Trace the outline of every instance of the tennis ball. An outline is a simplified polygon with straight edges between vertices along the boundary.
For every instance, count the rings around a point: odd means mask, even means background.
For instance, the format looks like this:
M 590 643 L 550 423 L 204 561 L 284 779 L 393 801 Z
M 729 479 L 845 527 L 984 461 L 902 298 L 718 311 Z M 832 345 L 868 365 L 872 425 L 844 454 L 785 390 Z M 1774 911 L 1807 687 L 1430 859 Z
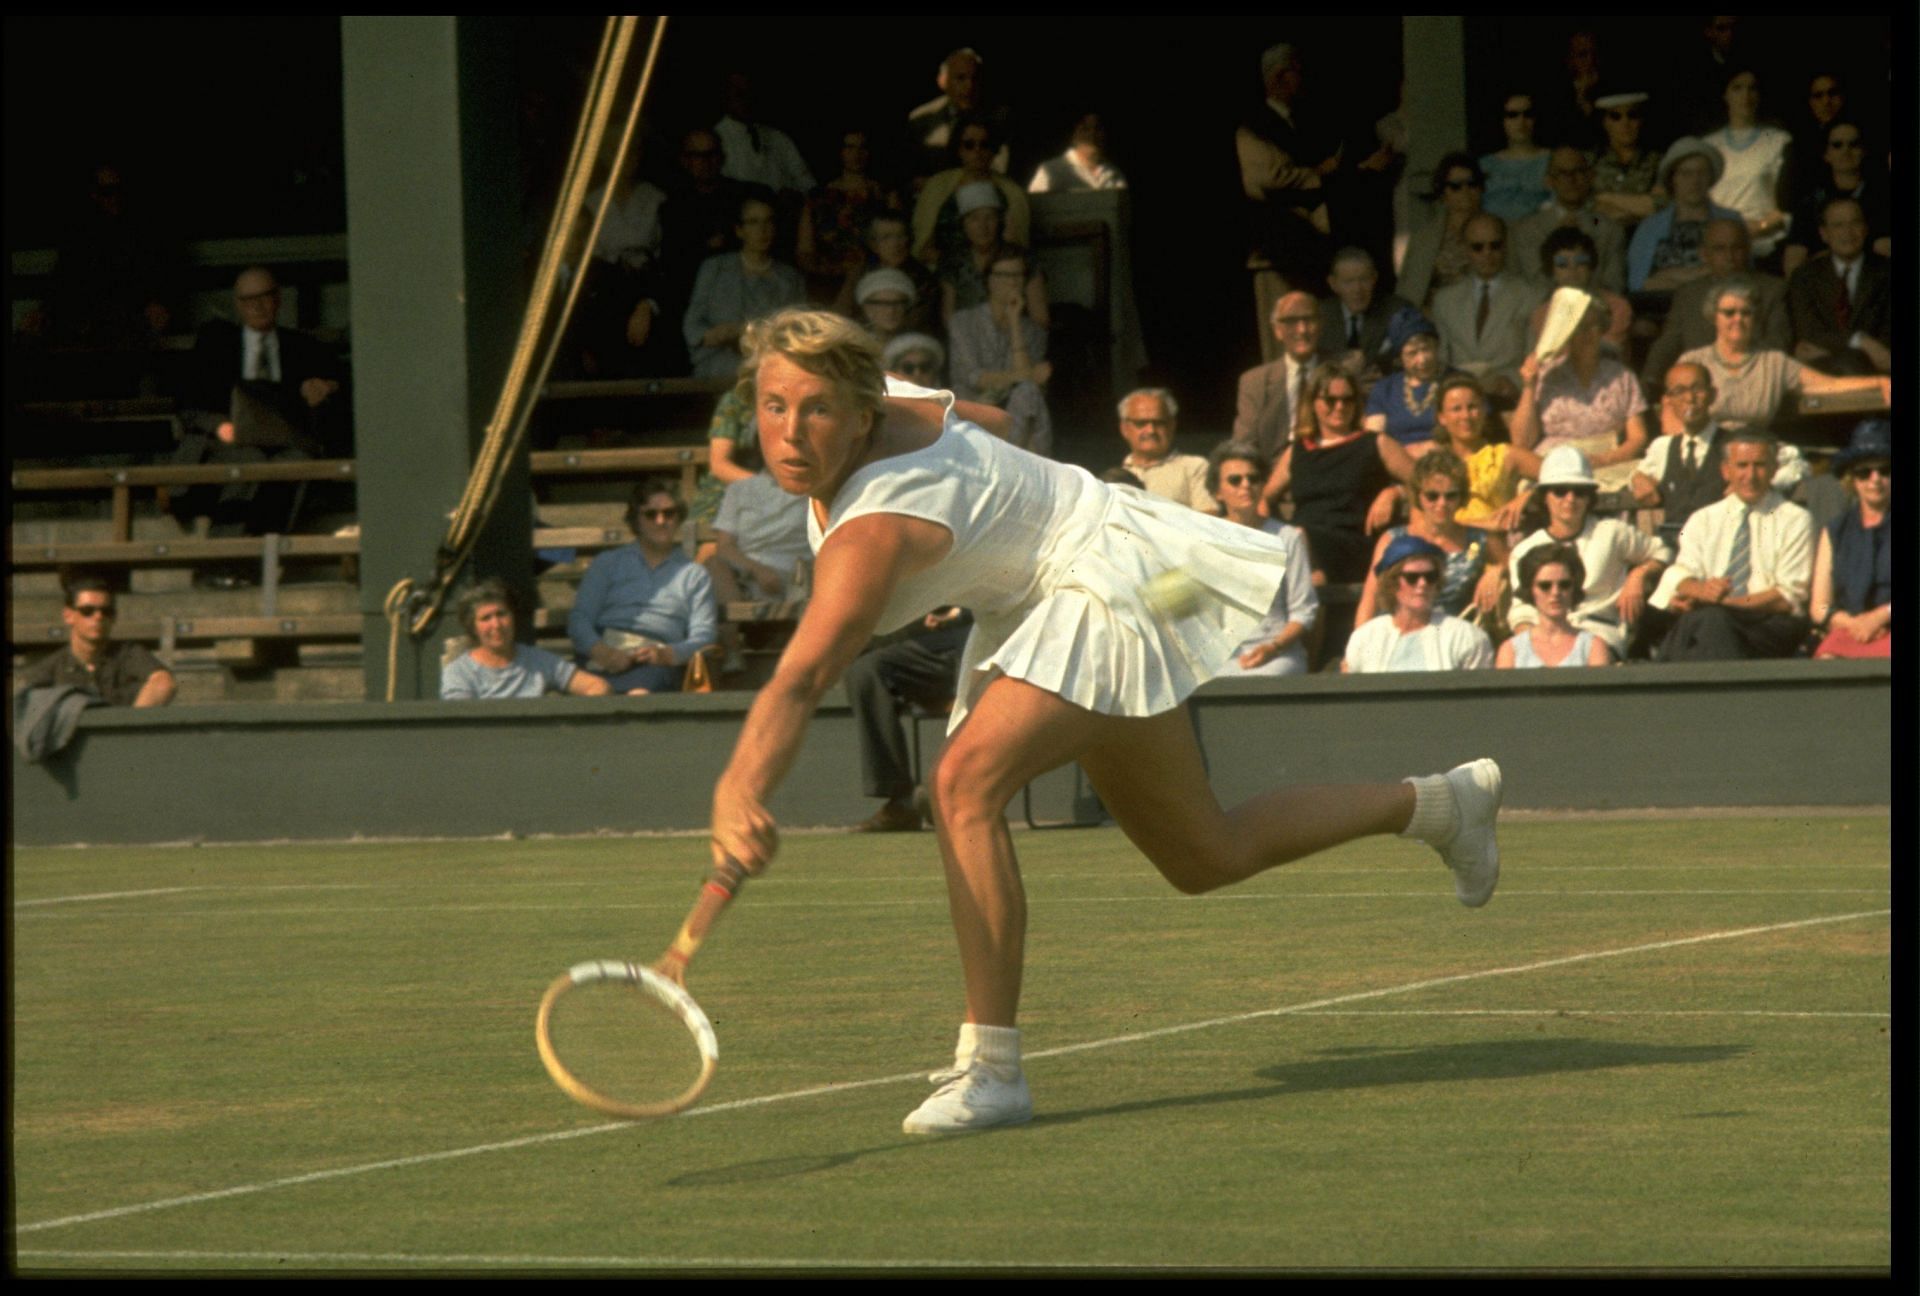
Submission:
M 1201 586 L 1182 570 L 1175 568 L 1162 572 L 1149 581 L 1143 591 L 1145 601 L 1158 617 L 1173 620 L 1190 616 L 1200 605 Z

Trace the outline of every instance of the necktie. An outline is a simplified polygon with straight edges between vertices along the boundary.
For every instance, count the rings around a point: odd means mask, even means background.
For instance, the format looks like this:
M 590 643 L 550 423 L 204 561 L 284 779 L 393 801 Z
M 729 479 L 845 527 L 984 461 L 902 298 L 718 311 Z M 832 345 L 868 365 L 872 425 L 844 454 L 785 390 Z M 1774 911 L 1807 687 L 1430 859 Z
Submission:
M 1840 331 L 1847 334 L 1851 334 L 1851 284 L 1850 267 L 1843 267 L 1838 271 L 1839 293 L 1835 311 L 1835 319 Z
M 1305 366 L 1289 359 L 1288 364 L 1292 374 L 1289 385 L 1287 416 L 1285 429 L 1289 434 L 1299 416 L 1299 407 L 1302 396 L 1306 371 Z M 1281 441 L 1283 445 L 1288 436 L 1283 435 Z
M 254 378 L 259 381 L 271 382 L 273 378 L 273 371 L 270 356 L 270 335 L 261 335 L 256 345 L 254 367 Z
M 1750 510 L 1743 507 L 1739 511 L 1727 572 L 1730 594 L 1737 596 L 1746 594 L 1751 571 L 1749 526 Z
M 1348 317 L 1347 344 L 1349 349 L 1358 350 L 1360 345 L 1360 317 L 1349 312 Z
M 1698 467 L 1696 439 L 1690 436 L 1683 438 L 1684 450 L 1684 466 L 1690 475 Z
M 1490 285 L 1484 281 L 1480 285 L 1480 294 L 1475 325 L 1475 339 L 1479 341 L 1490 314 Z

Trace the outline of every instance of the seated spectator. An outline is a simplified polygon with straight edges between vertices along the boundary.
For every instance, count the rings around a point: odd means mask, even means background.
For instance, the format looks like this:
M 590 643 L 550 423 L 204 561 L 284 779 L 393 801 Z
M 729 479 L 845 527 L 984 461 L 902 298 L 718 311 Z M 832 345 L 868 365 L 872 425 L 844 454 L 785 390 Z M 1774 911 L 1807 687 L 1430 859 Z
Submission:
M 941 325 L 950 328 L 955 313 L 983 304 L 989 298 L 988 271 L 1005 253 L 1025 253 L 1021 245 L 1005 240 L 1000 192 L 985 182 L 963 185 L 954 198 L 961 217 L 962 242 L 942 253 L 937 271 Z M 1027 314 L 1043 330 L 1050 322 L 1044 277 L 1029 257 L 1029 276 L 1025 288 Z
M 968 185 L 988 184 L 999 194 L 1004 212 L 1003 235 L 1008 241 L 1025 246 L 1030 233 L 1030 204 L 1025 192 L 1016 184 L 994 171 L 989 164 L 999 143 L 989 122 L 968 118 L 955 133 L 953 164 L 929 178 L 914 207 L 912 226 L 912 253 L 931 266 L 966 245 L 961 226 L 963 215 L 956 200 L 958 192 Z
M 1052 453 L 1052 423 L 1044 392 L 1052 373 L 1052 364 L 1045 359 L 1047 334 L 1027 313 L 1026 287 L 1031 277 L 1031 264 L 1023 252 L 1009 247 L 995 260 L 989 272 L 988 302 L 955 313 L 950 328 L 952 390 L 961 398 L 1001 408 L 1011 417 L 1010 442 L 1040 455 Z
M 1272 468 L 1257 446 L 1244 442 L 1228 441 L 1216 446 L 1207 458 L 1207 485 L 1225 518 L 1278 538 L 1289 550 L 1285 574 L 1265 619 L 1250 638 L 1238 645 L 1219 677 L 1296 675 L 1308 671 L 1307 639 L 1319 616 L 1319 599 L 1314 589 L 1304 534 L 1297 528 L 1260 513 L 1260 491 Z
M 1554 198 L 1545 206 L 1516 222 L 1512 228 L 1512 262 L 1521 273 L 1536 277 L 1539 283 L 1552 282 L 1552 262 L 1542 260 L 1542 249 L 1549 236 L 1563 230 L 1583 232 L 1591 242 L 1596 259 L 1591 278 L 1602 289 L 1617 293 L 1625 290 L 1625 236 L 1618 223 L 1601 213 L 1593 201 L 1594 170 L 1586 155 L 1577 148 L 1563 146 L 1552 150 L 1546 179 Z
M 442 668 L 440 683 L 441 700 L 486 700 L 510 698 L 537 698 L 550 691 L 585 696 L 606 696 L 610 691 L 607 681 L 536 645 L 516 643 L 515 619 L 506 585 L 494 577 L 477 582 L 456 605 L 459 620 L 476 645 Z
M 1768 429 L 1791 393 L 1837 394 L 1858 391 L 1879 391 L 1882 401 L 1890 404 L 1891 382 L 1887 376 L 1838 377 L 1821 374 L 1785 353 L 1760 347 L 1755 336 L 1757 291 L 1751 279 L 1735 276 L 1717 283 L 1703 300 L 1703 309 L 1711 312 L 1716 334 L 1713 344 L 1683 353 L 1679 360 L 1704 366 L 1710 374 L 1717 394 L 1711 417 L 1723 427 Z
M 1682 137 L 1670 145 L 1660 164 L 1658 187 L 1673 199 L 1639 223 L 1627 248 L 1627 287 L 1634 293 L 1671 293 L 1687 282 L 1710 274 L 1702 258 L 1701 247 L 1709 220 L 1743 220 L 1739 212 L 1711 201 L 1711 190 L 1723 175 L 1724 163 L 1718 150 L 1695 137 Z
M 1271 329 L 1279 345 L 1279 357 L 1245 372 L 1238 379 L 1232 440 L 1252 442 L 1272 457 L 1284 451 L 1307 407 L 1305 395 L 1309 379 L 1317 367 L 1322 325 L 1318 302 L 1307 292 L 1293 290 L 1276 299 L 1271 314 Z
M 1375 565 L 1398 538 L 1407 534 L 1436 546 L 1445 556 L 1436 606 L 1447 614 L 1459 616 L 1474 608 L 1482 624 L 1492 624 L 1499 614 L 1505 590 L 1501 557 L 1507 550 L 1506 536 L 1459 524 L 1454 514 L 1465 504 L 1469 490 L 1464 464 L 1446 449 L 1432 449 L 1415 462 L 1409 490 L 1413 498 L 1407 525 L 1393 526 L 1381 533 L 1371 558 Z M 1377 578 L 1370 567 L 1356 607 L 1355 624 L 1371 619 L 1378 609 Z
M 1662 378 L 1684 352 L 1713 343 L 1715 336 L 1714 317 L 1704 300 L 1719 280 L 1743 274 L 1753 282 L 1758 334 L 1763 349 L 1789 350 L 1793 344 L 1785 280 L 1750 269 L 1750 243 L 1744 222 L 1734 217 L 1708 221 L 1700 248 L 1702 264 L 1708 273 L 1684 284 L 1674 292 L 1661 332 L 1650 347 L 1642 373 L 1644 387 L 1657 391 Z
M 1576 629 L 1594 634 L 1616 658 L 1625 658 L 1632 634 L 1637 630 L 1654 583 L 1674 554 L 1670 544 L 1618 519 L 1593 517 L 1591 509 L 1599 487 L 1579 449 L 1565 446 L 1544 457 L 1538 487 L 1523 510 L 1518 529 L 1525 536 L 1513 549 L 1509 565 L 1516 592 L 1531 588 L 1519 564 L 1522 558 L 1540 549 L 1567 549 L 1577 553 L 1580 561 L 1579 592 L 1567 604 L 1569 620 Z M 1536 602 L 1517 602 L 1508 609 L 1507 622 L 1517 630 L 1533 621 Z
M 906 637 L 878 644 L 853 660 L 843 681 L 860 743 L 863 794 L 884 800 L 874 814 L 854 828 L 862 832 L 918 831 L 922 825 L 906 727 L 912 720 L 914 706 L 936 713 L 949 708 L 955 699 L 964 648 L 972 627 L 972 616 L 958 607 L 947 607 L 930 612 L 906 632 Z
M 1527 354 L 1527 324 L 1544 291 L 1508 266 L 1506 225 L 1499 217 L 1483 213 L 1469 221 L 1467 228 L 1470 275 L 1434 294 L 1431 315 L 1441 336 L 1443 363 L 1476 376 L 1489 394 L 1508 402 L 1518 397 L 1520 364 Z
M 811 193 L 816 187 L 815 178 L 791 138 L 783 131 L 758 120 L 750 77 L 737 69 L 726 75 L 722 93 L 723 113 L 712 129 L 722 144 L 724 156 L 722 174 L 734 181 L 763 187 L 790 200 Z
M 1511 92 L 1503 99 L 1502 122 L 1506 143 L 1499 151 L 1480 157 L 1480 165 L 1487 182 L 1483 208 L 1511 226 L 1538 211 L 1552 196 L 1546 180 L 1552 151 L 1535 142 L 1536 113 L 1532 94 Z
M 1694 511 L 1721 498 L 1726 489 L 1720 466 L 1725 444 L 1723 432 L 1711 413 L 1718 399 L 1711 370 L 1703 364 L 1685 362 L 1675 365 L 1665 376 L 1663 426 L 1669 430 L 1653 441 L 1628 484 L 1641 507 L 1665 510 L 1659 533 L 1669 545 L 1676 543 L 1682 526 Z M 1806 477 L 1806 463 L 1795 447 L 1785 443 L 1778 447 L 1779 462 L 1772 486 L 1783 495 L 1797 487 Z
M 1216 496 L 1209 486 L 1209 460 L 1198 455 L 1175 453 L 1173 447 L 1177 430 L 1178 404 L 1171 392 L 1163 388 L 1142 388 L 1128 394 L 1117 405 L 1120 434 L 1130 449 L 1120 466 L 1134 475 L 1148 492 L 1207 513 L 1217 512 Z
M 1551 544 L 1534 548 L 1517 561 L 1519 582 L 1516 586 L 1517 597 L 1533 612 L 1526 625 L 1499 646 L 1494 665 L 1500 669 L 1554 667 L 1607 666 L 1614 658 L 1607 644 L 1590 630 L 1577 628 L 1570 620 L 1570 613 L 1583 597 L 1584 570 L 1578 552 L 1571 547 Z
M 1835 459 L 1834 470 L 1846 479 L 1854 498 L 1847 511 L 1819 532 L 1812 579 L 1811 617 L 1826 632 L 1814 654 L 1816 658 L 1890 658 L 1892 547 L 1890 513 L 1892 426 L 1886 419 L 1865 420 L 1855 428 L 1848 447 Z
M 21 689 L 75 687 L 110 705 L 143 708 L 167 705 L 175 696 L 176 684 L 170 669 L 143 646 L 133 643 L 114 644 L 112 634 L 117 609 L 115 593 L 103 577 L 81 574 L 66 581 L 62 619 L 69 632 L 68 645 L 30 665 L 20 676 Z
M 1581 230 L 1563 227 L 1550 232 L 1539 249 L 1539 265 L 1550 290 L 1566 287 L 1577 288 L 1600 300 L 1608 312 L 1601 342 L 1616 358 L 1629 355 L 1633 314 L 1629 301 L 1619 293 L 1595 287 L 1593 270 L 1597 257 L 1593 241 Z M 1538 305 L 1529 319 L 1527 333 L 1529 350 L 1536 344 L 1550 310 L 1550 296 Z
M 681 345 L 681 324 L 697 273 L 708 258 L 737 250 L 741 205 L 749 198 L 760 198 L 771 206 L 776 195 L 766 187 L 732 180 L 723 174 L 724 155 L 719 136 L 704 127 L 688 131 L 681 140 L 677 173 L 666 185 L 668 196 L 660 211 L 662 234 L 656 281 L 661 298 L 657 326 L 671 327 Z
M 1794 357 L 1824 373 L 1862 375 L 1890 372 L 1893 306 L 1891 261 L 1866 248 L 1868 229 L 1859 201 L 1843 196 L 1830 201 L 1821 213 L 1819 235 L 1828 250 L 1803 263 L 1788 282 L 1787 298 L 1796 338 Z
M 1495 658 L 1488 636 L 1476 626 L 1440 611 L 1436 601 L 1446 555 L 1430 542 L 1404 535 L 1390 545 L 1373 566 L 1381 614 L 1357 625 L 1348 641 L 1341 669 L 1346 673 L 1488 669 Z
M 937 339 L 923 333 L 902 333 L 895 336 L 884 348 L 883 361 L 886 371 L 924 388 L 936 390 L 943 388 L 946 359 L 945 349 Z
M 1042 163 L 1036 170 L 1028 186 L 1028 193 L 1118 189 L 1128 187 L 1125 177 L 1109 163 L 1106 153 L 1107 136 L 1104 123 L 1099 114 L 1090 112 L 1080 118 L 1073 129 L 1069 148 L 1061 156 Z
M 58 244 L 44 304 L 27 312 L 15 325 L 20 334 L 67 345 L 91 348 L 148 348 L 173 329 L 186 288 L 183 240 L 168 226 L 161 203 L 144 210 L 140 187 L 117 162 L 95 159 L 72 178 L 85 181 L 85 195 L 62 212 Z M 93 355 L 87 362 L 95 371 L 108 361 Z
M 1538 478 L 1541 458 L 1528 449 L 1490 438 L 1494 419 L 1482 388 L 1470 375 L 1454 374 L 1440 380 L 1436 442 L 1458 457 L 1467 469 L 1469 496 L 1455 514 L 1457 522 L 1502 533 L 1513 530 L 1525 501 L 1522 482 Z
M 1893 224 L 1891 192 L 1883 167 L 1869 163 L 1863 129 L 1852 120 L 1838 119 L 1824 129 L 1824 154 L 1815 176 L 1803 177 L 1804 191 L 1794 207 L 1788 236 L 1783 246 L 1782 273 L 1788 277 L 1822 246 L 1818 237 L 1828 203 L 1838 198 L 1851 198 L 1859 202 L 1873 253 L 1890 258 Z
M 1564 446 L 1578 449 L 1598 473 L 1601 490 L 1625 488 L 1652 435 L 1646 417 L 1647 405 L 1636 375 L 1616 358 L 1605 352 L 1603 338 L 1610 319 L 1606 304 L 1582 292 L 1588 309 L 1562 351 L 1544 361 L 1530 352 L 1521 367 L 1523 389 L 1509 422 L 1513 442 L 1543 457 Z M 1579 289 L 1561 288 L 1555 294 L 1579 293 Z
M 711 580 L 706 570 L 688 558 L 676 541 L 687 510 L 670 489 L 644 483 L 634 488 L 626 519 L 637 542 L 604 552 L 594 559 L 580 585 L 568 621 L 568 632 L 581 664 L 621 693 L 678 691 L 686 667 L 695 653 L 715 642 L 718 615 Z
M 986 76 L 983 57 L 968 47 L 951 52 L 940 64 L 936 79 L 941 95 L 909 112 L 906 124 L 913 171 L 916 183 L 951 164 L 954 133 L 965 120 L 975 117 L 985 118 L 998 139 L 1006 139 L 1009 117 L 1006 107 L 989 105 L 986 96 Z M 1009 155 L 1004 143 L 991 156 L 990 169 L 1003 175 L 1009 170 Z
M 1808 637 L 1807 605 L 1813 566 L 1815 529 L 1810 513 L 1773 492 L 1774 442 L 1765 432 L 1750 428 L 1728 434 L 1720 469 L 1729 491 L 1724 498 L 1693 513 L 1682 530 L 1676 560 L 1662 578 L 1650 604 L 1673 618 L 1659 651 L 1663 661 L 1693 661 L 1788 657 L 1795 654 Z
M 1798 229 L 1798 204 L 1825 178 L 1829 128 L 1836 122 L 1848 117 L 1845 91 L 1840 79 L 1828 67 L 1819 67 L 1806 80 L 1807 89 L 1806 108 L 1788 125 L 1793 141 L 1788 170 L 1793 187 L 1789 195 L 1795 202 L 1795 220 L 1789 228 L 1790 243 L 1798 232 L 1802 240 L 1809 236 Z M 1795 265 L 1787 264 L 1782 272 L 1790 274 Z
M 735 601 L 765 598 L 791 599 L 795 574 L 812 556 L 807 527 L 806 497 L 783 492 L 765 469 L 727 486 L 714 523 L 714 540 L 700 555 L 712 582 L 715 600 L 721 608 Z M 739 626 L 722 620 L 716 632 L 725 658 L 721 669 L 724 674 L 738 668 L 741 645 Z
M 1457 152 L 1444 155 L 1434 170 L 1432 189 L 1425 197 L 1440 204 L 1439 209 L 1411 233 L 1398 274 L 1397 293 L 1407 301 L 1424 309 L 1430 303 L 1433 293 L 1465 278 L 1470 270 L 1465 226 L 1482 211 L 1485 181 L 1479 162 L 1468 153 Z
M 1759 122 L 1760 90 L 1758 75 L 1749 67 L 1729 66 L 1723 83 L 1724 125 L 1703 135 L 1703 142 L 1720 152 L 1724 165 L 1710 192 L 1713 203 L 1736 210 L 1746 222 L 1755 260 L 1765 262 L 1787 236 L 1789 219 L 1785 183 L 1792 138 L 1785 130 Z
M 918 295 L 910 277 L 898 270 L 883 269 L 867 272 L 856 286 L 855 299 L 860 309 L 862 322 L 883 346 L 905 330 L 907 320 L 918 302 Z
M 1329 366 L 1316 370 L 1309 380 L 1292 439 L 1278 456 L 1263 492 L 1263 511 L 1269 516 L 1278 515 L 1282 496 L 1292 499 L 1291 521 L 1306 533 L 1314 584 L 1357 583 L 1364 578 L 1371 546 L 1368 537 L 1390 523 L 1399 495 L 1396 484 L 1411 480 L 1414 465 L 1399 443 L 1384 434 L 1368 432 L 1358 424 L 1358 383 L 1342 370 Z
M 845 131 L 841 136 L 840 173 L 809 193 L 800 213 L 795 256 L 800 269 L 815 280 L 825 281 L 836 291 L 841 280 L 862 270 L 867 258 L 866 241 L 874 219 L 886 213 L 904 218 L 898 192 L 869 175 L 873 152 L 867 132 L 858 128 Z M 900 253 L 905 260 L 904 238 Z
M 1401 444 L 1410 456 L 1417 457 L 1431 447 L 1436 417 L 1439 378 L 1442 372 L 1438 327 L 1410 306 L 1397 311 L 1389 333 L 1388 348 L 1398 359 L 1399 369 L 1375 382 L 1369 392 L 1364 421 L 1367 431 L 1385 433 Z
M 710 522 L 718 509 L 725 490 L 730 484 L 751 478 L 763 463 L 757 442 L 757 421 L 751 388 L 736 385 L 722 394 L 717 401 L 708 428 L 708 471 L 700 477 L 695 495 L 688 505 L 690 517 L 697 522 Z
M 613 379 L 684 374 L 688 362 L 677 325 L 679 304 L 663 276 L 665 190 L 635 175 L 640 160 L 636 156 L 622 173 L 585 270 L 586 278 L 578 301 L 575 331 L 582 371 L 594 377 Z M 605 191 L 601 188 L 587 195 L 586 212 L 597 212 Z
M 1145 492 L 1145 483 L 1137 476 L 1127 469 L 1116 465 L 1105 470 L 1099 476 L 1099 480 L 1108 485 L 1124 487 Z
M 769 202 L 753 197 L 741 203 L 736 231 L 742 250 L 708 258 L 699 269 L 681 328 L 689 349 L 694 377 L 733 378 L 741 366 L 739 344 L 746 323 L 786 306 L 806 304 L 805 282 L 797 270 L 774 259 L 772 252 L 776 237 L 775 212 Z
M 1569 35 L 1564 67 L 1568 79 L 1559 85 L 1559 93 L 1541 104 L 1546 111 L 1540 133 L 1543 137 L 1572 144 L 1584 150 L 1593 148 L 1600 140 L 1599 116 L 1593 96 L 1603 87 L 1598 34 L 1590 30 L 1576 30 Z
M 1259 58 L 1263 101 L 1241 117 L 1232 135 L 1241 188 L 1248 254 L 1243 266 L 1250 271 L 1264 362 L 1276 357 L 1264 325 L 1272 318 L 1276 300 L 1288 291 L 1311 288 L 1326 277 L 1331 245 L 1327 182 L 1342 160 L 1337 133 L 1303 113 L 1302 93 L 1306 75 L 1301 54 L 1290 42 L 1269 46 Z
M 1375 381 L 1397 360 L 1397 348 L 1389 348 L 1389 336 L 1396 313 L 1409 305 L 1396 295 L 1377 293 L 1378 273 L 1371 255 L 1362 248 L 1348 246 L 1335 253 L 1327 282 L 1334 295 L 1321 302 L 1320 359 L 1338 364 L 1368 384 Z
M 941 298 L 938 281 L 932 269 L 909 254 L 910 240 L 906 216 L 883 211 L 872 217 L 866 225 L 866 257 L 860 264 L 848 271 L 833 308 L 845 316 L 856 317 L 858 309 L 855 295 L 859 281 L 869 272 L 880 269 L 896 269 L 907 275 L 914 285 L 917 303 L 908 316 L 907 327 L 924 333 L 941 325 L 935 314 Z
M 1616 91 L 1599 95 L 1594 100 L 1606 139 L 1594 158 L 1594 202 L 1597 210 L 1620 225 L 1624 237 L 1630 235 L 1637 225 L 1667 201 L 1666 192 L 1658 185 L 1662 154 L 1642 148 L 1640 139 L 1645 117 L 1646 92 Z

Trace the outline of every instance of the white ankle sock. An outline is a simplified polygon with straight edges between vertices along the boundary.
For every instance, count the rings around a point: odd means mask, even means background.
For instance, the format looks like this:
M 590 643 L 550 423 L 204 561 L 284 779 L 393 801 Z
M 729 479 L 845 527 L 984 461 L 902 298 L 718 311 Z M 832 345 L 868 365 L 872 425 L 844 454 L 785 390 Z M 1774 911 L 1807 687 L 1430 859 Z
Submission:
M 1021 1067 L 1020 1032 L 1018 1028 L 981 1025 L 969 1022 L 961 1025 L 955 1057 L 955 1066 L 962 1069 L 976 1061 L 984 1063 L 1008 1079 L 1019 1076 Z
M 1451 841 L 1458 830 L 1458 815 L 1453 791 L 1444 775 L 1407 777 L 1404 781 L 1415 789 L 1416 803 L 1411 819 L 1400 835 L 1414 839 L 1438 848 Z

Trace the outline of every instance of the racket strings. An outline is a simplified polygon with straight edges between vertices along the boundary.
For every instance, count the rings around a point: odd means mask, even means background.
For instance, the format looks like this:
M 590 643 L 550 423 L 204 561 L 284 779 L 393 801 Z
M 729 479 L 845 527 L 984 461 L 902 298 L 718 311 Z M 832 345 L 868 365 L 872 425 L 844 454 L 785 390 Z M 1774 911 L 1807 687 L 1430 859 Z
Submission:
M 703 1064 L 699 1049 L 687 1026 L 669 1005 L 627 981 L 603 981 L 575 987 L 555 1001 L 549 1026 L 554 1048 L 578 1082 L 604 1097 L 620 1103 L 641 1106 L 672 1101 L 699 1080 Z

